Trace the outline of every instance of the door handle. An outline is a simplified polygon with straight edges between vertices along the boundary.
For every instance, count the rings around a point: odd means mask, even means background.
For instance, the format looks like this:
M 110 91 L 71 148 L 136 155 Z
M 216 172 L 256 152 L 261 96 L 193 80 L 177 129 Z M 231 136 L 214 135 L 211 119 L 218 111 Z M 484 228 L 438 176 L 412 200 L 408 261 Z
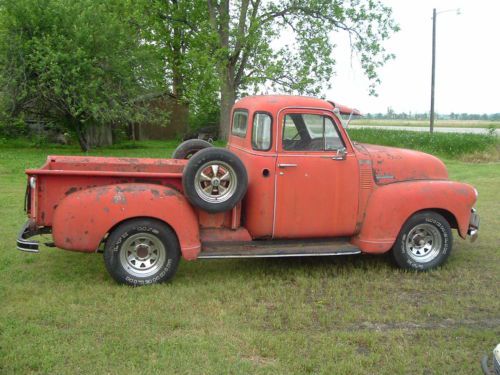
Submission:
M 286 168 L 293 167 L 297 167 L 297 164 L 291 164 L 283 163 L 279 163 L 278 166 L 280 168 Z

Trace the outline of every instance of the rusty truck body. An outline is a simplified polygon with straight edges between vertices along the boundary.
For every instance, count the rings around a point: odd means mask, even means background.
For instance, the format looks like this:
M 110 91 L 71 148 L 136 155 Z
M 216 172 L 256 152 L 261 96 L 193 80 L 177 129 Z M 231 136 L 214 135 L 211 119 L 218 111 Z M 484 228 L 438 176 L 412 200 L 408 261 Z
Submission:
M 72 251 L 89 252 L 103 251 L 107 269 L 118 282 L 139 285 L 170 280 L 175 273 L 179 259 L 306 256 L 322 256 L 392 252 L 398 265 L 406 269 L 425 270 L 441 266 L 450 254 L 453 238 L 450 230 L 455 229 L 460 237 L 477 237 L 479 218 L 474 208 L 478 192 L 470 185 L 449 180 L 445 165 L 436 157 L 415 151 L 352 142 L 342 124 L 341 114 L 353 114 L 355 110 L 325 100 L 295 96 L 257 96 L 243 98 L 234 105 L 229 140 L 226 148 L 217 148 L 198 140 L 188 140 L 181 145 L 172 159 L 161 159 L 72 156 L 50 156 L 41 168 L 27 170 L 28 180 L 25 206 L 28 217 L 16 244 L 21 251 L 39 252 L 39 244 L 30 237 L 51 232 L 54 246 Z

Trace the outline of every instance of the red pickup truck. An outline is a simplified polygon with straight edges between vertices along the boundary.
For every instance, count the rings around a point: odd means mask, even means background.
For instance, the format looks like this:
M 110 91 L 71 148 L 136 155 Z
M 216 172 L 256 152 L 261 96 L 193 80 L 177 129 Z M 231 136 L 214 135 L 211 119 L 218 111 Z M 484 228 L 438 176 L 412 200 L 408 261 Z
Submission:
M 341 114 L 352 114 L 356 111 L 329 101 L 299 96 L 256 96 L 243 99 L 234 104 L 228 148 L 216 148 L 201 140 L 186 141 L 178 147 L 172 159 L 156 159 L 50 156 L 40 169 L 27 170 L 28 180 L 25 206 L 29 217 L 17 240 L 18 250 L 39 252 L 39 244 L 29 238 L 42 233 L 52 233 L 53 247 L 82 252 L 103 251 L 105 264 L 112 277 L 123 284 L 138 285 L 168 281 L 174 276 L 180 259 L 216 258 L 316 256 L 391 252 L 400 267 L 415 270 L 428 270 L 444 264 L 452 249 L 452 227 L 462 238 L 478 236 L 479 218 L 474 208 L 478 193 L 472 186 L 449 180 L 444 164 L 433 156 L 415 151 L 352 142 L 342 124 Z

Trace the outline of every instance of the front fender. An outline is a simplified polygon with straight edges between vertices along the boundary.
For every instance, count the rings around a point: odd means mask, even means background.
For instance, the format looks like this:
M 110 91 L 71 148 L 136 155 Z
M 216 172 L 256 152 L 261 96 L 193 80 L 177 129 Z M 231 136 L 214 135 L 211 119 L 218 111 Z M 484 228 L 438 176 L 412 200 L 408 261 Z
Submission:
M 195 211 L 182 194 L 171 188 L 154 184 L 126 183 L 122 184 L 102 186 L 86 189 L 70 194 L 60 202 L 54 213 L 52 233 L 55 245 L 60 248 L 77 251 L 92 252 L 96 250 L 104 237 L 114 226 L 125 220 L 138 217 L 146 217 L 158 219 L 170 225 L 177 235 L 184 259 L 195 259 L 201 249 L 198 220 Z
M 372 253 L 382 253 L 391 249 L 403 225 L 414 213 L 424 210 L 444 210 L 450 212 L 456 219 L 460 236 L 466 238 L 471 210 L 476 200 L 476 195 L 472 186 L 462 183 L 450 181 L 435 181 L 423 180 L 421 181 L 409 181 L 380 186 L 374 191 L 368 201 L 362 226 L 359 234 L 351 241 L 358 246 L 362 251 Z

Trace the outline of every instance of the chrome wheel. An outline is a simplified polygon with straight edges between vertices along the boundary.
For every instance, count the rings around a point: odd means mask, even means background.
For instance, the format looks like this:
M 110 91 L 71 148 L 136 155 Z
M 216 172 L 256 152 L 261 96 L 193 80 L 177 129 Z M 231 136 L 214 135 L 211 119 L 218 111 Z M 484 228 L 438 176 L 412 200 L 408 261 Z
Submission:
M 128 237 L 121 247 L 120 256 L 120 261 L 123 268 L 129 273 L 134 276 L 141 277 L 147 277 L 153 275 L 165 264 L 166 258 L 166 251 L 165 247 L 158 237 L 149 233 L 138 233 Z
M 221 161 L 210 161 L 199 168 L 195 177 L 195 190 L 199 197 L 205 201 L 211 203 L 218 203 L 226 201 L 233 195 L 236 190 L 237 184 L 236 174 L 232 167 L 226 163 Z
M 416 225 L 408 234 L 405 241 L 405 248 L 408 256 L 416 262 L 421 263 L 426 263 L 431 261 L 439 255 L 442 245 L 442 238 L 438 228 L 430 224 L 422 224 Z

